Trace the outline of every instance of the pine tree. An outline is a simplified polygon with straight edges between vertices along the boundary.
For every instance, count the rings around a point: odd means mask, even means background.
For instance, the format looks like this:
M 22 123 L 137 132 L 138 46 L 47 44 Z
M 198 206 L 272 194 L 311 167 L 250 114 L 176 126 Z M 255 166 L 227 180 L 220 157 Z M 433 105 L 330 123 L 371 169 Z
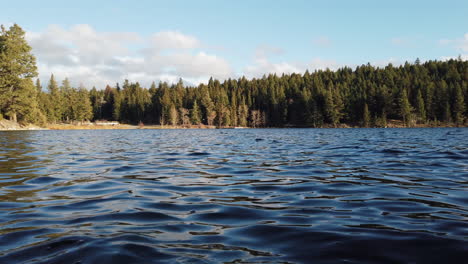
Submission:
M 336 88 L 338 89 L 333 89 L 334 93 L 333 93 L 335 109 L 336 119 L 335 118 L 336 123 L 339 123 L 344 114 L 343 113 L 344 109 L 344 105 L 340 91 L 338 88 L 341 88 L 339 87 Z
M 368 107 L 367 103 L 364 104 L 363 117 L 363 126 L 366 127 L 370 127 L 371 117 Z
M 209 126 L 213 126 L 214 122 L 215 119 L 217 115 L 216 111 L 208 109 L 207 111 L 207 115 L 206 117 L 207 121 L 207 125 Z
M 2 24 L 0 35 L 0 112 L 9 117 L 13 121 L 24 119 L 27 116 L 31 116 L 31 112 L 38 112 L 37 92 L 31 79 L 37 75 L 37 70 L 35 57 L 31 53 L 31 48 L 25 40 L 25 32 L 16 23 L 7 30 Z
M 380 121 L 380 124 L 378 124 L 382 127 L 386 128 L 387 126 L 387 116 L 385 111 L 383 111 L 379 121 Z
M 36 82 L 37 98 L 38 102 L 38 106 L 42 114 L 44 119 L 44 123 L 48 121 L 48 112 L 50 109 L 50 105 L 49 94 L 42 91 L 42 86 L 39 79 L 37 79 Z
M 449 103 L 448 101 L 445 103 L 445 107 L 443 109 L 443 119 L 446 123 L 450 123 L 452 121 L 451 116 L 451 108 Z
M 107 85 L 104 91 L 94 88 L 90 91 L 72 88 L 66 78 L 60 89 L 52 74 L 48 87 L 49 92 L 42 92 L 40 81 L 36 79 L 36 87 L 30 79 L 35 75 L 34 58 L 29 53 L 30 49 L 22 49 L 20 45 L 10 43 L 14 36 L 21 36 L 21 31 L 12 27 L 8 31 L 3 28 L 0 37 L 0 116 L 30 122 L 41 119 L 41 112 L 46 113 L 49 120 L 55 122 L 66 120 L 109 119 L 135 123 L 140 121 L 164 124 L 204 124 L 222 126 L 306 126 L 321 127 L 325 123 L 336 126 L 341 122 L 365 126 L 386 126 L 386 118 L 403 120 L 407 127 L 415 120 L 422 123 L 443 121 L 448 122 L 452 120 L 461 126 L 466 120 L 468 101 L 467 74 L 468 62 L 463 60 L 435 61 L 409 63 L 396 67 L 390 64 L 384 68 L 373 67 L 369 64 L 357 67 L 354 71 L 347 67 L 335 71 L 321 70 L 299 74 L 265 75 L 261 78 L 248 80 L 244 77 L 235 80 L 229 79 L 223 82 L 210 78 L 208 85 L 201 84 L 197 87 L 185 87 L 181 79 L 176 83 L 171 85 L 160 82 L 158 88 L 153 81 L 149 90 L 126 80 L 120 90 L 118 83 L 115 89 Z M 21 66 L 16 68 L 8 64 L 8 59 L 12 59 Z M 24 60 L 15 60 L 14 56 L 22 52 Z M 25 69 L 31 69 L 30 73 L 20 71 Z M 90 104 L 93 114 L 89 115 Z M 9 74 L 14 70 L 17 75 Z M 27 63 L 24 68 L 20 63 Z
M 462 124 L 463 124 L 464 120 L 465 104 L 463 94 L 460 86 L 458 84 L 455 89 L 455 101 L 453 106 L 454 118 L 455 122 L 457 125 L 458 126 Z
M 39 78 L 36 79 L 36 85 L 35 83 L 36 90 L 38 94 L 42 92 L 42 86 Z
M 62 107 L 63 105 L 62 111 L 62 115 L 61 119 L 66 121 L 67 122 L 71 121 L 69 120 L 74 120 L 72 111 L 73 112 L 72 108 L 74 107 L 75 101 L 74 103 L 74 98 L 71 98 L 74 96 L 74 92 L 72 88 L 68 79 L 69 78 L 65 78 L 62 82 L 62 86 L 60 88 L 60 92 L 62 95 Z
M 174 126 L 178 124 L 178 113 L 174 105 L 171 105 L 169 109 L 170 109 L 169 116 L 169 123 Z
M 243 103 L 239 105 L 238 112 L 238 125 L 242 127 L 247 127 L 248 121 L 247 123 L 248 113 L 248 106 L 244 103 Z
M 193 107 L 191 111 L 191 115 L 190 117 L 192 124 L 197 125 L 199 125 L 201 122 L 200 111 L 198 106 L 197 101 L 195 101 Z
M 82 122 L 83 121 L 92 119 L 93 115 L 92 109 L 91 102 L 89 98 L 89 94 L 88 90 L 83 87 L 79 87 L 81 88 L 77 91 L 75 91 L 76 96 L 77 100 L 75 102 L 75 106 L 76 110 L 73 116 L 74 120 Z
M 222 123 L 222 125 L 227 126 L 232 126 L 231 122 L 231 118 L 230 109 L 228 107 L 224 107 L 224 113 Z
M 399 106 L 400 114 L 402 118 L 405 125 L 405 126 L 409 126 L 411 122 L 411 108 L 407 95 L 406 89 L 402 89 L 400 93 L 399 104 Z
M 316 100 L 312 100 L 311 103 L 311 119 L 312 127 L 320 127 L 322 126 L 324 122 L 324 118 L 322 113 L 319 108 Z
M 22 79 L 20 85 L 24 91 L 17 94 L 17 103 L 11 107 L 18 115 L 18 119 L 20 123 L 33 123 L 42 125 L 46 123 L 46 118 L 44 114 L 40 110 L 38 101 L 37 96 L 37 92 L 36 88 L 33 83 L 32 79 Z
M 46 114 L 48 119 L 49 120 L 55 123 L 56 122 L 61 121 L 61 117 L 63 112 L 62 105 L 62 95 L 59 90 L 58 84 L 55 80 L 53 73 L 50 78 L 48 86 L 49 96 L 49 106 L 48 110 Z
M 180 108 L 179 109 L 179 116 L 180 122 L 183 126 L 187 126 L 191 124 L 189 114 L 190 113 L 188 109 L 182 107 Z
M 120 121 L 121 105 L 121 96 L 120 87 L 118 83 L 116 84 L 116 88 L 113 92 L 114 96 L 113 94 L 114 102 L 112 112 L 112 118 L 117 121 Z
M 325 93 L 325 111 L 326 117 L 328 122 L 335 126 L 339 121 L 339 115 L 337 111 L 337 109 L 334 102 L 333 97 L 332 91 L 328 91 L 328 89 Z
M 108 85 L 106 85 L 106 87 L 104 91 L 103 100 L 104 103 L 103 103 L 101 111 L 102 111 L 102 118 L 106 120 L 111 120 L 112 118 L 112 113 L 114 106 L 114 89 Z
M 421 90 L 418 90 L 416 102 L 416 109 L 417 109 L 420 120 L 424 123 L 426 122 L 426 113 L 424 100 L 421 93 Z
M 232 92 L 230 102 L 230 107 L 229 111 L 230 115 L 230 122 L 232 126 L 237 126 L 238 121 L 237 110 L 237 98 L 234 93 L 235 92 Z M 233 88 L 236 89 L 237 87 Z

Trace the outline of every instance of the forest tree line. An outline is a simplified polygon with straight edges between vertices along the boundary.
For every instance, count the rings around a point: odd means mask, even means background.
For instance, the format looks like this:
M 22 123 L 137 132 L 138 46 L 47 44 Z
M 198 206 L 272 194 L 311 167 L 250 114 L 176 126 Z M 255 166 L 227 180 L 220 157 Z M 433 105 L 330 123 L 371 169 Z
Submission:
M 68 79 L 58 82 L 52 74 L 44 88 L 38 78 L 33 85 L 33 78 L 37 76 L 34 56 L 30 54 L 30 48 L 24 40 L 24 32 L 16 25 L 7 30 L 3 28 L 0 37 L 0 116 L 31 123 L 56 123 L 91 120 L 113 120 L 125 123 L 137 123 L 187 126 L 200 124 L 222 127 L 335 127 L 341 124 L 366 127 L 385 127 L 388 120 L 401 120 L 405 125 L 428 124 L 437 125 L 448 124 L 465 125 L 467 120 L 468 98 L 468 62 L 459 58 L 446 61 L 429 61 L 422 63 L 418 60 L 399 66 L 374 67 L 368 64 L 353 68 L 345 67 L 334 71 L 328 70 L 278 75 L 273 74 L 249 80 L 244 77 L 222 81 L 211 78 L 208 83 L 195 86 L 185 86 L 182 80 L 175 84 L 169 84 L 165 82 L 154 83 L 148 88 L 143 87 L 137 82 L 124 81 L 113 86 L 107 85 L 104 89 L 72 87 Z M 17 53 L 21 53 L 25 67 L 11 67 L 9 62 Z M 9 76 L 17 69 L 16 76 Z
M 83 88 L 77 89 L 71 88 L 67 79 L 59 86 L 52 75 L 47 88 L 48 92 L 43 92 L 38 81 L 37 88 L 41 110 L 46 115 L 48 122 L 67 122 L 71 120 L 115 120 L 127 123 L 145 123 L 167 125 L 197 125 L 201 124 L 217 126 L 283 127 L 285 126 L 308 127 L 336 126 L 342 123 L 360 126 L 385 126 L 388 119 L 401 120 L 407 125 L 434 123 L 452 123 L 463 125 L 466 119 L 468 106 L 467 71 L 468 62 L 459 60 L 451 60 L 409 64 L 396 67 L 389 65 L 384 68 L 377 68 L 370 65 L 359 66 L 354 70 L 345 67 L 336 71 L 329 70 L 300 74 L 269 75 L 259 79 L 230 79 L 223 82 L 211 78 L 207 84 L 201 84 L 196 87 L 185 87 L 181 80 L 176 84 L 170 85 L 164 82 L 154 83 L 147 90 L 137 82 L 124 81 L 122 85 L 108 86 L 101 91 L 93 87 L 89 92 Z

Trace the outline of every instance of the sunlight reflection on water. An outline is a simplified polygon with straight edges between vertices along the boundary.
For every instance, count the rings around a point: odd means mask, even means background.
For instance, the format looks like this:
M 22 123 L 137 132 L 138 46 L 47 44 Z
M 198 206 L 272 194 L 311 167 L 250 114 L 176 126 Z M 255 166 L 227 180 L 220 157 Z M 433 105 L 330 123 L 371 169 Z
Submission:
M 232 130 L 170 130 L 34 131 L 0 132 L 0 263 L 7 263 L 162 263 L 187 262 L 194 263 L 329 262 L 346 261 L 360 263 L 403 262 L 453 262 L 467 256 L 468 214 L 466 190 L 468 186 L 468 128 L 437 129 L 254 129 Z M 427 254 L 428 250 L 437 250 L 437 256 Z

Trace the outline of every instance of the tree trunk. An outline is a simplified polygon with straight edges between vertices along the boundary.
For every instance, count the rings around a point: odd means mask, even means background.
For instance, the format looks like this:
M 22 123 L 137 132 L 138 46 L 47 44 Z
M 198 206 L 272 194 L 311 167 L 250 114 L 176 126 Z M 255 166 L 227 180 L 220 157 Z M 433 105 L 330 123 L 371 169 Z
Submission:
M 17 122 L 17 116 L 16 112 L 13 112 L 10 116 L 10 121 Z

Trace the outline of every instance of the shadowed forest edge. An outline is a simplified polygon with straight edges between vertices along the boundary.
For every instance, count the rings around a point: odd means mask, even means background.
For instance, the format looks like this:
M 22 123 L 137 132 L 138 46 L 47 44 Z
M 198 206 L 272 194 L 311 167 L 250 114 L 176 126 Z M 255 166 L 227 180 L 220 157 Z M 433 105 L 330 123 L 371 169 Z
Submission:
M 222 81 L 211 78 L 207 83 L 192 87 L 184 85 L 181 79 L 176 85 L 164 82 L 154 83 L 147 89 L 136 82 L 125 81 L 102 89 L 79 87 L 72 87 L 68 79 L 59 82 L 52 74 L 44 88 L 39 79 L 33 80 L 37 75 L 37 69 L 32 50 L 24 38 L 24 31 L 16 24 L 8 29 L 3 27 L 0 36 L 0 120 L 6 118 L 14 122 L 53 127 L 57 124 L 85 124 L 89 121 L 110 120 L 142 126 L 146 124 L 179 127 L 327 127 L 448 126 L 466 126 L 468 103 L 468 62 L 459 58 L 446 61 L 429 61 L 422 63 L 418 60 L 399 66 L 374 67 L 369 64 L 352 68 L 346 67 L 335 70 L 318 70 L 301 74 L 266 75 L 261 78 L 248 80 L 244 77 Z

